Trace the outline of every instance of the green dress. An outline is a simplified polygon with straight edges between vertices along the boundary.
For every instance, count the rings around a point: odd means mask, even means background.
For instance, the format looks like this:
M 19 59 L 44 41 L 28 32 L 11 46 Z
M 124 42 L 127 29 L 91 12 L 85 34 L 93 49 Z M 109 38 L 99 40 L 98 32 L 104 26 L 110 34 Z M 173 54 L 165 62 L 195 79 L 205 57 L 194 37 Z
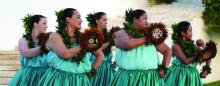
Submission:
M 74 61 L 71 59 L 66 60 L 59 56 L 57 54 L 55 51 L 51 51 L 48 53 L 48 57 L 47 61 L 50 67 L 46 72 L 45 74 L 40 81 L 39 86 L 90 86 L 90 83 L 88 78 L 86 74 L 85 73 L 90 71 L 91 69 L 91 64 L 88 57 L 86 56 L 84 57 L 80 63 L 78 63 L 75 61 Z M 74 44 L 73 43 L 72 47 L 76 47 L 78 45 Z
M 116 62 L 119 68 L 111 83 L 110 82 L 110 86 L 164 86 L 165 84 L 163 78 L 161 78 L 159 77 L 157 67 L 158 69 L 159 58 L 157 52 L 157 51 L 154 45 L 148 44 L 150 45 L 142 45 L 136 48 L 129 50 L 126 51 L 119 48 L 116 49 Z
M 197 63 L 196 61 L 190 64 L 187 65 L 183 64 L 174 54 L 172 64 L 168 71 L 167 72 L 166 76 L 165 77 L 165 82 L 167 86 L 201 86 L 203 85 L 201 80 L 200 77 L 198 70 L 197 71 L 196 66 L 198 65 L 198 61 Z
M 104 58 L 102 63 L 100 64 L 99 68 L 98 68 L 96 73 L 90 80 L 92 86 L 107 86 L 113 78 L 114 76 L 115 71 L 112 65 L 112 61 L 111 61 L 113 56 L 111 51 L 108 55 L 107 53 Z M 96 59 L 94 55 L 90 53 L 90 60 L 92 63 L 95 62 Z
M 42 77 L 45 73 L 48 68 L 49 68 L 47 62 L 46 63 L 47 54 L 40 54 L 42 55 L 38 55 L 31 57 L 25 57 L 24 55 L 20 55 L 20 59 L 19 57 L 21 67 L 14 76 L 8 84 L 8 86 L 37 86 L 37 85 Z M 34 46 L 37 47 L 37 45 Z

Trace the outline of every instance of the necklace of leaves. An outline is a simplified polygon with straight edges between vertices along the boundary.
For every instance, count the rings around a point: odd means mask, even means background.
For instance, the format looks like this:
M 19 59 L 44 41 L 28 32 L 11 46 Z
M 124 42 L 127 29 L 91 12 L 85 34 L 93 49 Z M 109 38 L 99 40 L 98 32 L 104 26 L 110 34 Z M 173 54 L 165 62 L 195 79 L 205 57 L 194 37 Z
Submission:
M 62 20 L 63 16 L 63 10 L 58 11 L 60 12 L 56 12 L 57 19 L 58 25 L 56 28 L 57 28 L 56 32 L 60 34 L 63 39 L 64 43 L 65 44 L 67 48 L 71 48 L 72 44 L 73 45 L 70 40 L 70 35 L 69 37 L 68 32 L 69 31 L 65 30 L 66 25 L 67 25 L 65 21 Z M 78 64 L 83 61 L 81 60 L 85 57 L 86 53 L 85 51 L 81 51 L 81 52 L 76 55 L 78 56 L 73 57 L 72 60 L 73 62 L 77 62 Z M 79 45 L 80 31 L 78 30 L 77 29 L 74 33 L 76 40 L 76 44 L 78 44 Z

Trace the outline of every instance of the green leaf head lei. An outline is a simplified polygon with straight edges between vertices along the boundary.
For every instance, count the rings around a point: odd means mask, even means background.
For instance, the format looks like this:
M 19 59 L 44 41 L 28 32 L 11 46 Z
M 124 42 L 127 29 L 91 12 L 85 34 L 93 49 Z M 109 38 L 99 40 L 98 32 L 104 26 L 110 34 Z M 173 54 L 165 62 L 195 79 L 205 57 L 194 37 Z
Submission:
M 58 26 L 55 27 L 57 28 L 56 32 L 60 34 L 63 39 L 64 43 L 65 44 L 67 48 L 71 48 L 72 44 L 70 40 L 70 36 L 68 35 L 68 31 L 65 29 L 67 25 L 67 24 L 64 17 L 65 17 L 64 15 L 64 11 L 63 9 L 59 11 L 56 11 L 55 14 L 57 16 L 57 20 L 56 21 L 58 22 Z M 79 64 L 85 56 L 86 52 L 85 51 L 81 51 L 75 58 L 74 56 L 72 60 L 77 62 Z M 76 44 L 79 44 L 80 32 L 80 30 L 76 30 L 74 33 L 76 40 Z
M 22 37 L 24 37 L 28 42 L 29 49 L 30 48 L 34 48 L 34 44 L 35 44 L 33 41 L 31 33 L 32 33 L 32 28 L 31 23 L 32 15 L 31 14 L 27 14 L 22 20 L 23 20 L 23 26 L 25 30 L 25 34 L 24 32 Z

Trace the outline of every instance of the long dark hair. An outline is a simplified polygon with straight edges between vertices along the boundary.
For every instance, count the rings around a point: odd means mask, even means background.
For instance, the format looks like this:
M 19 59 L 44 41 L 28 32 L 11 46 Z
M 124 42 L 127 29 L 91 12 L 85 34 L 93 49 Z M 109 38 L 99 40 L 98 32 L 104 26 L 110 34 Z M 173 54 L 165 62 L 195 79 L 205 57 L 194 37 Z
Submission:
M 23 26 L 25 28 L 25 32 L 22 37 L 24 37 L 28 42 L 28 44 L 29 48 L 33 48 L 35 43 L 33 42 L 32 35 L 31 36 L 32 32 L 32 31 L 34 27 L 34 23 L 39 23 L 39 21 L 43 18 L 47 18 L 45 16 L 41 15 L 33 15 L 33 16 L 29 14 L 25 17 L 24 16 L 23 23 L 24 23 Z
M 43 18 L 47 18 L 45 16 L 41 15 L 33 15 L 30 22 L 30 29 L 33 29 L 34 25 L 34 23 L 39 23 L 39 21 Z
M 68 17 L 71 18 L 72 16 L 73 14 L 74 16 L 74 11 L 76 11 L 76 9 L 72 8 L 66 8 L 66 9 L 58 11 L 59 12 L 56 12 L 57 19 L 58 25 L 56 28 L 57 28 L 57 32 L 62 36 L 64 43 L 68 49 L 69 48 L 71 47 L 71 43 L 70 38 L 68 34 L 68 31 L 64 28 L 68 25 L 67 24 L 66 18 Z M 79 33 L 78 29 L 76 32 L 75 30 L 75 34 L 77 32 L 78 35 Z
M 128 19 L 125 21 L 132 23 L 133 23 L 133 20 L 134 18 L 139 19 L 140 17 L 141 16 L 146 13 L 145 11 L 140 9 L 136 9 L 136 10 L 131 11 L 130 15 L 128 15 L 126 19 Z
M 128 34 L 129 35 L 135 38 L 139 38 L 144 36 L 144 33 L 142 32 L 137 32 L 133 24 L 135 22 L 133 21 L 135 17 L 135 19 L 139 19 L 142 15 L 146 13 L 144 10 L 139 9 L 135 10 L 131 9 L 127 9 L 129 10 L 126 10 L 125 15 L 125 21 L 123 22 L 124 28 L 124 29 Z
M 88 14 L 86 18 L 88 22 L 88 26 L 92 28 L 97 28 L 98 24 L 97 26 L 96 20 L 102 19 L 100 18 L 104 15 L 106 15 L 106 13 L 102 12 L 98 12 L 96 13 L 92 13 Z
M 186 33 L 190 25 L 190 23 L 186 21 L 181 21 L 183 22 L 178 23 L 176 31 L 178 37 L 181 38 L 182 38 L 182 32 L 185 33 Z

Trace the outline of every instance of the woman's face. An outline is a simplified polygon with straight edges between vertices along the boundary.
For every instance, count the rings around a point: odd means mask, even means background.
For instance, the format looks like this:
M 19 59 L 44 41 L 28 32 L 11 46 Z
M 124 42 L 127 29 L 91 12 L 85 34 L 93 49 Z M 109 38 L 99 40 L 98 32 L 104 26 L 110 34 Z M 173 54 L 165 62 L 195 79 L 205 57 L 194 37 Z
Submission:
M 76 29 L 80 29 L 81 27 L 81 26 L 82 21 L 80 13 L 76 10 L 76 12 L 75 10 L 71 18 L 68 19 L 68 23 L 70 24 L 72 28 Z
M 107 28 L 107 16 L 106 15 L 102 15 L 100 19 L 96 20 L 96 21 L 98 28 L 103 29 Z
M 182 32 L 184 33 L 182 33 L 184 38 L 188 40 L 192 38 L 192 28 L 190 24 L 186 33 Z
M 146 13 L 143 14 L 143 15 L 139 17 L 139 19 L 134 18 L 134 25 L 135 25 L 137 29 L 142 30 L 143 30 L 148 27 L 148 22 L 147 21 L 148 17 Z
M 34 24 L 34 26 L 38 31 L 40 33 L 45 33 L 47 28 L 47 19 L 45 18 L 41 18 L 39 22 Z

